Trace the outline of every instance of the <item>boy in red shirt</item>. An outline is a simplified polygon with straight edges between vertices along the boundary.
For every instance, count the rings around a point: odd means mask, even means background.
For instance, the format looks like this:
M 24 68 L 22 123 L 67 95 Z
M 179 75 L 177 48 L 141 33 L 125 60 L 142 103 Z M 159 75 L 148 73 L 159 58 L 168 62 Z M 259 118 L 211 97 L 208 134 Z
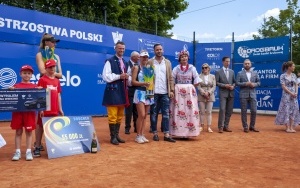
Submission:
M 44 129 L 43 131 L 42 117 L 51 117 L 60 115 L 64 115 L 62 108 L 61 101 L 61 94 L 60 96 L 61 90 L 60 81 L 55 76 L 56 68 L 56 64 L 55 60 L 51 59 L 50 59 L 45 62 L 46 73 L 39 79 L 38 83 L 38 86 L 40 86 L 44 88 L 50 89 L 51 95 L 50 101 L 51 105 L 51 106 L 50 110 L 46 111 L 40 111 L 38 115 L 38 120 L 36 130 L 36 146 L 34 150 L 33 155 L 35 157 L 39 157 L 41 156 L 40 151 L 41 142 L 43 133 Z
M 26 160 L 29 161 L 33 160 L 31 149 L 32 137 L 32 132 L 36 127 L 36 112 L 34 111 L 26 111 L 24 112 L 12 112 L 11 129 L 16 130 L 15 139 L 15 143 L 16 151 L 12 159 L 14 161 L 18 161 L 21 157 L 21 152 L 20 148 L 21 144 L 23 130 L 23 126 L 25 128 L 26 140 Z M 23 65 L 25 66 L 22 66 L 20 71 L 20 75 L 22 79 L 20 83 L 15 84 L 14 86 L 9 88 L 9 89 L 20 88 L 35 88 L 38 86 L 36 85 L 31 83 L 30 80 L 32 76 L 33 72 L 33 68 L 32 67 L 28 65 Z

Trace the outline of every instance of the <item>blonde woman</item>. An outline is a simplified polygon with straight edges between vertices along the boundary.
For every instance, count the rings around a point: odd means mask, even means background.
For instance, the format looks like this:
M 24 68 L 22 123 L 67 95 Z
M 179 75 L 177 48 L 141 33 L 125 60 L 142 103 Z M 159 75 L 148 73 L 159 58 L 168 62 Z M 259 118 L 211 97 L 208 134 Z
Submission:
M 198 99 L 199 104 L 200 108 L 200 123 L 201 125 L 200 130 L 202 131 L 204 127 L 204 120 L 206 116 L 207 127 L 207 131 L 212 134 L 213 130 L 211 129 L 212 117 L 212 112 L 213 102 L 215 101 L 215 97 L 214 92 L 216 88 L 216 82 L 214 74 L 210 74 L 210 68 L 208 64 L 204 63 L 202 66 L 202 71 L 200 75 L 199 76 L 201 81 L 198 87 L 199 92 Z
M 135 65 L 132 69 L 132 85 L 135 86 L 135 91 L 134 95 L 133 102 L 136 106 L 138 114 L 138 119 L 137 117 L 136 125 L 137 135 L 135 141 L 140 144 L 144 143 L 148 143 L 149 141 L 144 135 L 147 114 L 150 108 L 150 105 L 154 104 L 154 96 L 152 95 L 148 95 L 147 93 L 147 89 L 151 84 L 145 80 L 147 76 L 147 71 L 148 71 L 150 67 L 150 63 L 148 63 L 149 55 L 147 51 L 141 51 L 140 56 L 140 65 Z M 153 68 L 152 71 L 152 77 L 154 73 L 154 72 Z
M 46 33 L 44 33 L 41 40 L 39 48 L 39 52 L 36 55 L 36 63 L 40 72 L 41 76 L 45 74 L 46 72 L 45 66 L 45 62 L 49 59 L 54 59 L 56 63 L 56 70 L 55 77 L 59 79 L 62 78 L 62 72 L 60 60 L 59 56 L 54 52 L 55 50 L 56 43 L 60 41 L 59 39 L 54 38 L 54 36 L 50 34 Z

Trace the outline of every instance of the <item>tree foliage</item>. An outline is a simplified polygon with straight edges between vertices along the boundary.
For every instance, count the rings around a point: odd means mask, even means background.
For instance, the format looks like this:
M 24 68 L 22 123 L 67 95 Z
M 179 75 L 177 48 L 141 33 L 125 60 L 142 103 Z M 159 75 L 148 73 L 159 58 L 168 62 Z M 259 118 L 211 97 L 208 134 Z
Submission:
M 300 11 L 298 5 L 298 0 L 286 0 L 287 4 L 287 9 L 283 10 L 280 10 L 279 18 L 271 17 L 267 19 L 264 19 L 264 22 L 261 27 L 258 31 L 260 35 L 253 35 L 254 39 L 266 38 L 273 37 L 285 36 L 289 35 L 291 30 L 292 35 L 292 59 L 296 64 L 300 64 Z
M 168 36 L 167 30 L 172 29 L 173 25 L 169 23 L 178 17 L 178 14 L 186 9 L 189 4 L 183 0 L 79 0 L 15 0 L 0 0 L 0 4 L 4 4 L 29 9 L 34 9 L 40 11 L 63 16 L 96 23 L 106 24 L 112 26 L 159 35 L 162 36 Z

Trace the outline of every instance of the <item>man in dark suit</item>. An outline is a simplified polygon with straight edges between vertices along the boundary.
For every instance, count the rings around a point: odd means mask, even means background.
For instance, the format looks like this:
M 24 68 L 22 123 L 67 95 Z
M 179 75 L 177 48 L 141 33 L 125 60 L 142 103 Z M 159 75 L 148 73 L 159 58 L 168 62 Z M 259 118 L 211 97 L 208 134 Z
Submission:
M 241 118 L 244 131 L 248 134 L 249 130 L 255 132 L 259 132 L 255 127 L 256 113 L 257 109 L 256 88 L 256 87 L 260 86 L 260 80 L 258 75 L 257 72 L 252 71 L 251 68 L 252 65 L 250 60 L 246 59 L 245 61 L 244 59 L 244 69 L 237 74 L 236 83 L 237 86 L 240 86 L 240 91 L 239 95 L 241 108 Z M 251 119 L 250 120 L 250 127 L 248 131 L 247 116 L 247 105 L 250 104 Z
M 220 103 L 219 112 L 218 125 L 219 133 L 223 133 L 223 131 L 228 132 L 232 132 L 229 128 L 229 123 L 231 115 L 233 110 L 234 97 L 235 77 L 233 69 L 229 69 L 230 62 L 230 58 L 228 57 L 223 57 L 222 59 L 223 67 L 217 71 L 216 72 L 215 76 L 216 80 L 216 84 L 219 88 L 219 97 Z
M 126 115 L 125 122 L 125 134 L 130 134 L 131 122 L 133 116 L 134 132 L 136 132 L 136 123 L 138 115 L 137 112 L 136 106 L 133 102 L 134 95 L 135 91 L 135 87 L 130 85 L 129 87 L 128 85 L 128 95 L 130 106 L 129 105 L 126 109 L 125 107 L 125 117 Z M 127 72 L 130 76 L 129 80 L 130 79 L 132 79 L 131 76 L 131 70 L 134 65 L 138 65 L 139 59 L 139 53 L 135 51 L 134 50 L 131 54 L 130 60 L 126 63 L 126 66 Z

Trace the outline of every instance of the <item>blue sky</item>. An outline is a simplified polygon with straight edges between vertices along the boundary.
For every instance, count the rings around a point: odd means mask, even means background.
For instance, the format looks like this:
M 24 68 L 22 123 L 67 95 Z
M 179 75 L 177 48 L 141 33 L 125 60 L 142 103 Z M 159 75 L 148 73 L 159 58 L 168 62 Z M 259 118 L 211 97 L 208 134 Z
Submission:
M 234 32 L 235 38 L 236 41 L 247 40 L 251 40 L 253 34 L 257 34 L 260 27 L 263 21 L 263 17 L 267 17 L 271 16 L 278 17 L 279 11 L 287 8 L 287 4 L 285 0 L 187 0 L 189 4 L 188 8 L 183 12 L 181 12 L 178 18 L 171 22 L 174 26 L 171 31 L 174 35 L 174 39 L 190 41 L 193 37 L 193 33 L 195 30 L 197 40 L 204 42 L 227 42 L 232 40 L 232 32 Z M 205 8 L 210 7 L 212 8 Z

